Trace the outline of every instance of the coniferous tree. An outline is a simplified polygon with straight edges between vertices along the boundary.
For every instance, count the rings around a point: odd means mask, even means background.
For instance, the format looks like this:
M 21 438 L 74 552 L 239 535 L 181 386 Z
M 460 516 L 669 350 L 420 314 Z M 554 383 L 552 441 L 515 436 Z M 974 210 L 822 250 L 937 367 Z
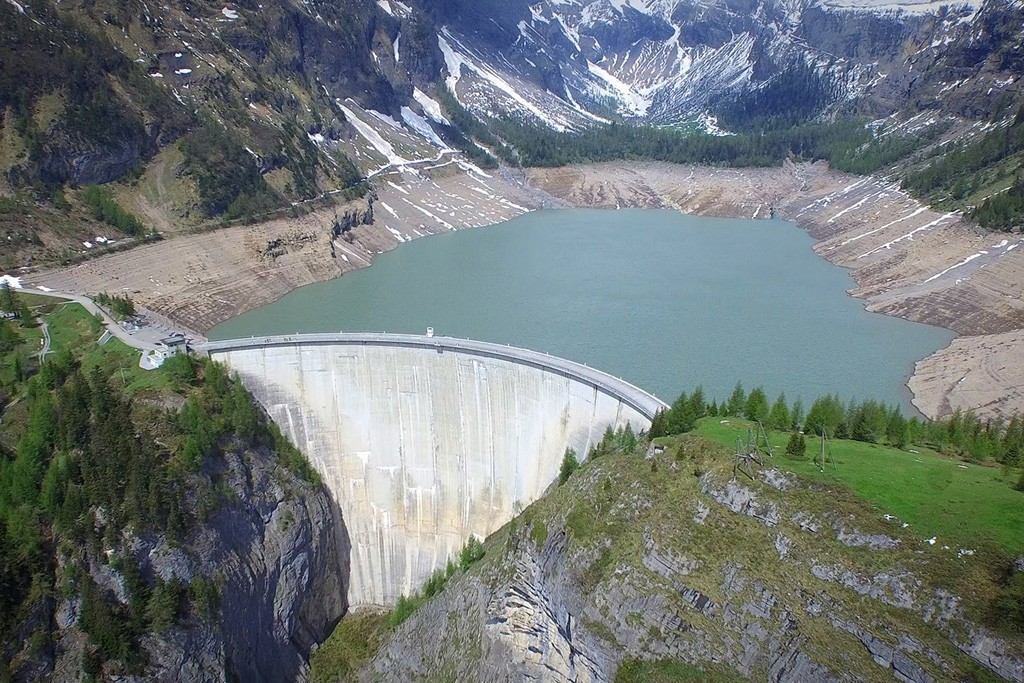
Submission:
M 26 378 L 26 374 L 23 362 L 20 354 L 14 353 L 12 364 L 13 369 L 14 381 L 18 382 L 22 381 Z
M 621 440 L 622 449 L 627 453 L 631 453 L 635 451 L 638 444 L 638 440 L 632 428 L 631 422 L 626 424 L 622 429 L 620 442 Z
M 870 443 L 879 443 L 886 437 L 889 415 L 885 406 L 873 400 L 867 400 L 855 406 L 852 403 L 847 413 L 850 435 L 853 439 Z
M 251 440 L 255 437 L 259 422 L 258 412 L 249 395 L 240 382 L 236 380 L 232 385 L 230 395 L 230 415 L 233 429 L 238 437 L 247 440 Z
M 908 444 L 908 436 L 907 421 L 898 406 L 893 406 L 889 415 L 886 428 L 886 440 L 891 445 L 904 450 Z
M 35 314 L 24 301 L 20 300 L 16 302 L 19 322 L 22 328 L 26 328 L 37 327 L 39 323 Z
M 652 419 L 648 434 L 650 439 L 658 438 L 667 435 L 666 426 L 666 411 L 663 409 L 659 409 Z
M 790 412 L 791 428 L 794 430 L 798 431 L 803 428 L 804 416 L 804 408 L 802 400 L 799 397 L 794 403 Z
M 752 390 L 746 401 L 744 408 L 744 416 L 749 420 L 757 420 L 763 422 L 768 418 L 770 408 L 765 393 L 760 386 Z
M 746 395 L 743 389 L 741 381 L 737 383 L 727 403 L 727 415 L 737 417 L 742 416 L 746 403 Z
M 176 577 L 166 581 L 157 576 L 155 587 L 149 594 L 145 609 L 145 614 L 149 627 L 157 633 L 164 632 L 174 624 L 177 619 L 184 588 L 181 583 Z
M 805 456 L 806 452 L 806 443 L 804 435 L 795 430 L 792 431 L 785 450 L 786 454 L 792 457 L 801 458 Z
M 203 365 L 204 373 L 204 382 L 209 389 L 211 394 L 215 396 L 223 396 L 227 393 L 229 386 L 228 377 L 223 366 L 219 363 L 208 361 Z
M 826 436 L 835 437 L 840 424 L 844 421 L 845 417 L 843 406 L 837 397 L 831 395 L 827 395 L 815 401 L 807 415 L 805 422 L 805 431 L 819 435 L 823 430 Z
M 707 406 L 705 397 L 702 386 L 698 385 L 688 400 L 687 405 L 687 414 L 688 420 L 695 426 L 697 420 L 703 417 L 707 414 Z
M 0 284 L 0 309 L 10 313 L 18 311 L 20 305 L 17 296 L 6 281 Z
M 669 434 L 680 434 L 688 431 L 694 427 L 688 420 L 689 396 L 686 392 L 682 392 L 673 403 L 667 413 L 666 426 Z
M 565 451 L 560 468 L 559 475 L 559 486 L 565 484 L 571 476 L 579 467 L 579 463 L 575 451 L 570 448 Z
M 0 320 L 0 352 L 7 353 L 14 351 L 23 341 L 22 337 L 18 333 L 13 326 L 6 320 Z
M 767 425 L 769 428 L 777 430 L 785 430 L 789 428 L 791 423 L 791 418 L 789 410 L 786 403 L 785 394 L 781 393 L 772 406 L 768 416 Z
M 1019 415 L 1015 414 L 1010 420 L 1004 432 L 1000 446 L 998 458 L 1001 462 L 1010 466 L 1020 466 L 1024 460 L 1024 422 Z

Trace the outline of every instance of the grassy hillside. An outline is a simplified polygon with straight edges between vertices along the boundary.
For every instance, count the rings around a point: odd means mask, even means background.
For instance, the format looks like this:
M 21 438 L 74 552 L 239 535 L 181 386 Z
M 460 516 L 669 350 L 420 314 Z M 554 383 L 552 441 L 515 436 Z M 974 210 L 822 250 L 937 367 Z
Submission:
M 997 543 L 1010 553 L 1024 554 L 1024 493 L 1013 489 L 1010 484 L 1017 479 L 1013 472 L 945 456 L 923 447 L 905 451 L 884 445 L 839 439 L 827 441 L 826 452 L 835 460 L 822 473 L 813 460 L 820 450 L 820 443 L 810 436 L 806 455 L 803 459 L 786 456 L 785 449 L 790 433 L 769 430 L 768 435 L 775 453 L 770 465 L 824 483 L 843 483 L 882 514 L 894 515 L 893 526 L 908 522 L 910 531 L 921 538 L 937 537 L 937 547 L 948 546 L 953 553 L 986 542 Z M 754 423 L 736 418 L 707 417 L 701 420 L 693 433 L 734 449 L 738 438 L 746 441 L 748 429 L 757 427 Z
M 618 680 L 765 680 L 791 647 L 826 669 L 805 669 L 806 681 L 836 674 L 856 680 L 887 680 L 894 666 L 915 667 L 938 680 L 998 680 L 970 655 L 972 639 L 983 633 L 1001 640 L 993 666 L 1024 653 L 1020 622 L 1007 617 L 1020 599 L 1008 577 L 1011 556 L 994 544 L 974 543 L 975 554 L 957 554 L 921 538 L 919 529 L 884 520 L 882 512 L 838 479 L 826 480 L 812 473 L 788 474 L 780 456 L 769 469 L 732 481 L 732 449 L 706 437 L 689 434 L 661 440 L 665 451 L 653 455 L 642 442 L 634 449 L 614 438 L 541 499 L 487 540 L 483 561 L 453 579 L 396 629 L 381 616 L 367 634 L 365 621 L 345 629 L 345 620 L 329 646 L 356 654 L 346 664 L 367 679 L 486 678 L 509 666 L 532 671 L 548 653 L 573 651 L 577 667 L 598 661 L 608 674 L 618 665 Z M 933 606 L 950 594 L 957 596 L 953 612 L 937 620 Z M 333 680 L 326 657 L 313 663 L 317 680 Z M 736 435 L 715 424 L 700 427 L 724 440 Z M 854 451 L 840 450 L 840 467 Z M 546 665 L 561 666 L 553 653 Z

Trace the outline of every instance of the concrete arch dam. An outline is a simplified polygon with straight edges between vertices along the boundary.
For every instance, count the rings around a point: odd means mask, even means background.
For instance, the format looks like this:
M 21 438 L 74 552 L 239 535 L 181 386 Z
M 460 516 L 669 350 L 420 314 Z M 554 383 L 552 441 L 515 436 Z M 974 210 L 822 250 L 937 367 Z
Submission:
M 541 495 L 556 477 L 566 447 L 584 456 L 609 426 L 647 429 L 654 414 L 665 405 L 660 400 L 621 380 L 591 368 L 541 353 L 494 344 L 450 338 L 383 334 L 315 334 L 209 342 L 198 349 L 229 366 L 322 475 L 343 516 L 351 544 L 349 601 L 351 605 L 390 605 L 419 588 L 432 571 L 456 555 L 471 534 L 484 538 Z

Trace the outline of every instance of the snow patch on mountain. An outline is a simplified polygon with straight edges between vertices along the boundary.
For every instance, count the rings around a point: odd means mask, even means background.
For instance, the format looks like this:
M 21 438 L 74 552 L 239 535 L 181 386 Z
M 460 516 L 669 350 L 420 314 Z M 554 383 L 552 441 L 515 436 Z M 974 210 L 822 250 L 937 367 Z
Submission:
M 413 130 L 428 140 L 437 147 L 443 150 L 448 150 L 448 147 L 441 139 L 431 127 L 427 120 L 408 107 L 401 107 L 401 114 L 403 121 Z
M 962 8 L 969 8 L 974 11 L 980 8 L 983 0 L 961 0 L 957 2 L 951 2 L 944 0 L 821 0 L 820 5 L 833 11 L 877 13 L 890 13 L 913 15 L 939 14 L 943 9 Z
M 461 57 L 451 46 L 443 34 L 438 36 L 438 44 L 444 58 L 447 73 L 446 84 L 449 90 L 453 93 L 457 92 L 458 83 L 462 76 L 462 67 L 463 61 Z
M 645 116 L 652 102 L 638 93 L 630 86 L 604 69 L 588 60 L 587 65 L 590 73 L 596 76 L 610 88 L 610 94 L 614 95 L 624 104 L 626 111 L 629 115 L 640 117 Z
M 414 88 L 413 92 L 413 96 L 423 109 L 426 116 L 435 121 L 446 125 L 450 125 L 450 121 L 443 116 L 440 104 L 418 88 Z
M 338 102 L 347 120 L 366 141 L 392 165 L 401 166 L 411 163 L 409 159 L 403 157 L 397 153 L 392 145 L 376 130 L 368 123 L 359 118 L 354 111 L 343 103 Z M 381 121 L 386 117 L 380 116 Z
M 914 66 L 898 54 L 904 45 L 925 35 L 924 49 L 939 51 L 965 35 L 985 0 L 756 0 L 747 10 L 719 0 L 551 0 L 509 0 L 510 12 L 488 20 L 508 32 L 510 44 L 505 47 L 480 38 L 475 26 L 454 21 L 439 36 L 447 86 L 464 106 L 480 116 L 520 115 L 559 130 L 575 130 L 606 119 L 600 115 L 610 109 L 623 116 L 659 125 L 701 122 L 721 98 L 765 83 L 796 59 L 806 62 L 834 84 L 837 99 L 854 102 L 870 92 L 883 93 L 879 101 L 898 100 L 899 73 Z M 871 22 L 874 39 L 863 46 L 855 39 L 860 21 Z M 991 86 L 1001 88 L 1007 79 L 1001 75 Z M 709 131 L 721 132 L 713 122 Z
M 508 72 L 502 73 L 484 59 L 472 54 L 471 50 L 457 40 L 446 28 L 438 37 L 438 43 L 444 57 L 448 71 L 447 86 L 463 105 L 478 111 L 482 110 L 489 116 L 497 116 L 509 110 L 516 110 L 547 125 L 553 129 L 562 132 L 580 127 L 575 117 L 579 112 L 573 111 L 571 116 L 567 116 L 568 106 L 546 92 L 540 91 L 536 101 L 527 95 L 527 84 L 514 74 Z M 460 89 L 460 83 L 472 75 L 476 81 L 473 85 L 474 96 L 465 96 Z M 520 82 L 520 87 L 514 87 L 510 81 L 514 79 Z

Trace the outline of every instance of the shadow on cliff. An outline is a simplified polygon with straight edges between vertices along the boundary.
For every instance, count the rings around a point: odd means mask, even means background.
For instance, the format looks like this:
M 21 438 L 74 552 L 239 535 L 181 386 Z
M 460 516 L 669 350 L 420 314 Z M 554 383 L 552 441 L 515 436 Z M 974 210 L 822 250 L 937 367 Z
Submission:
M 246 458 L 228 453 L 228 469 L 233 475 L 226 483 L 238 497 L 239 504 L 224 507 L 211 521 L 216 529 L 219 547 L 209 549 L 208 561 L 215 565 L 220 579 L 220 621 L 228 679 L 242 681 L 290 681 L 307 679 L 310 649 L 324 641 L 347 611 L 351 548 L 350 536 L 341 511 L 325 484 L 312 485 L 273 466 L 276 456 Z
M 321 636 L 314 642 L 318 645 L 329 637 L 337 625 L 347 612 L 349 607 L 348 592 L 350 583 L 351 563 L 351 541 L 348 529 L 341 508 L 325 484 L 321 484 L 320 488 L 329 501 L 333 523 L 332 527 L 335 538 L 335 564 L 341 588 L 342 604 L 342 611 L 327 624 Z

